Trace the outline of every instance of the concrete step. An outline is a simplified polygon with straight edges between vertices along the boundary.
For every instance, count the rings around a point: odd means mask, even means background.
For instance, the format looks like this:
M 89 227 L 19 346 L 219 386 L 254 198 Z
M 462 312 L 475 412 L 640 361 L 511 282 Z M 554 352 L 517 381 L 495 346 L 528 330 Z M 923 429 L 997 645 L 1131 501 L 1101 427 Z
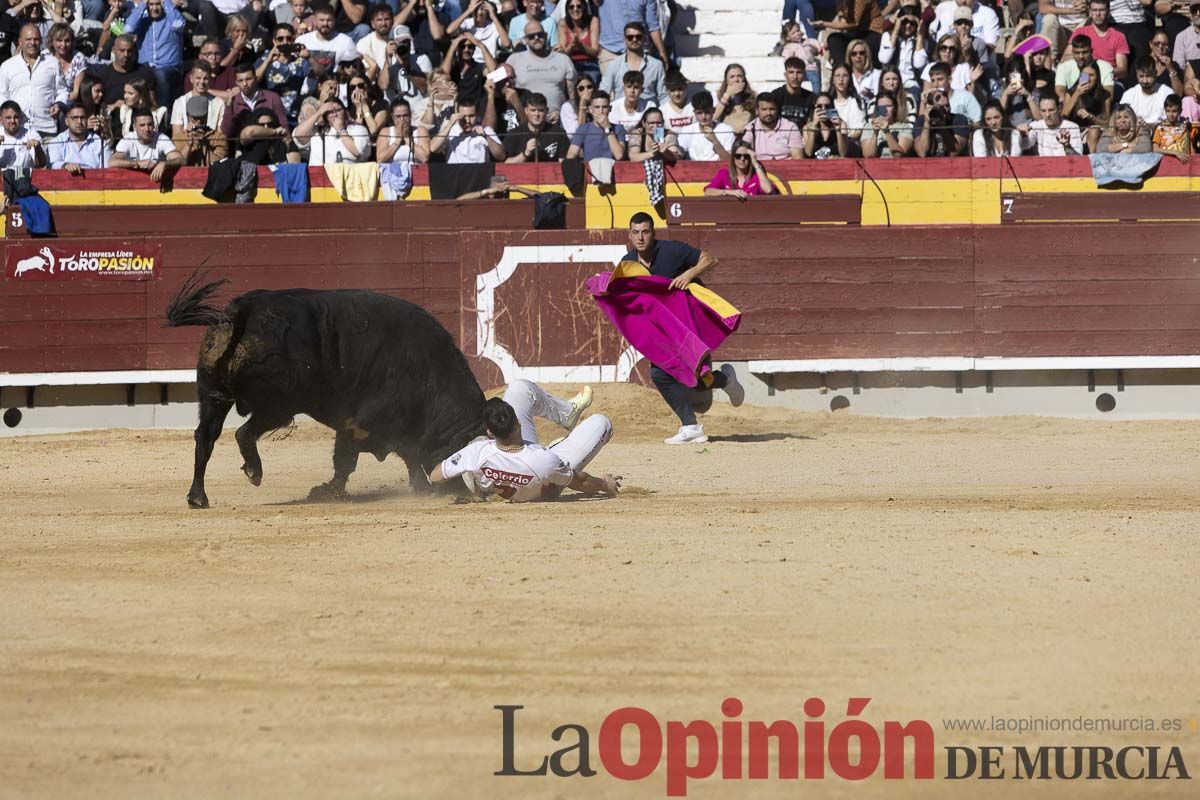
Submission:
M 685 15 L 681 13 L 677 20 L 687 30 L 695 33 L 706 32 L 720 33 L 725 32 L 761 32 L 777 38 L 781 28 L 780 14 L 778 10 L 760 10 L 739 8 L 735 10 L 728 9 L 696 11 L 694 15 Z
M 765 33 L 740 32 L 720 34 L 712 33 L 675 33 L 676 51 L 680 57 L 711 56 L 724 57 L 767 56 L 776 45 L 776 37 Z
M 710 91 L 715 91 L 721 83 L 726 66 L 731 63 L 739 63 L 746 69 L 748 83 L 757 91 L 767 91 L 781 85 L 783 81 L 783 62 L 782 58 L 759 55 L 750 57 L 716 56 L 705 56 L 681 58 L 681 72 L 694 84 L 705 84 Z

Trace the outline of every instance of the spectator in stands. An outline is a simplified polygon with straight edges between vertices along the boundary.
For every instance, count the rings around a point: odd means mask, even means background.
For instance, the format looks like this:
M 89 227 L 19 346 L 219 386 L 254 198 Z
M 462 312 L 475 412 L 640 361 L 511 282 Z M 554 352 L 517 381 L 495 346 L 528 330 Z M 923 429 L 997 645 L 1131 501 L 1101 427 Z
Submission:
M 504 25 L 497 18 L 495 7 L 487 0 L 470 0 L 467 9 L 446 28 L 447 34 L 453 36 L 461 32 L 471 34 L 482 47 L 475 50 L 474 57 L 476 62 L 481 64 L 485 61 L 483 55 L 485 51 L 498 59 L 513 49 L 513 44 Z
M 985 105 L 983 111 L 983 125 L 974 132 L 972 140 L 972 153 L 973 157 L 1019 156 L 1022 152 L 1021 134 L 1011 124 L 1004 111 L 1004 107 L 999 100 L 991 99 Z
M 729 161 L 736 134 L 729 125 L 715 121 L 714 109 L 715 105 L 712 95 L 706 91 L 700 91 L 693 96 L 691 104 L 695 117 L 695 121 L 678 132 L 678 140 L 680 148 L 691 161 Z
M 602 73 L 607 73 L 610 62 L 617 60 L 626 50 L 630 42 L 627 32 L 630 23 L 637 23 L 644 38 L 637 43 L 639 51 L 648 44 L 652 44 L 661 66 L 670 62 L 662 36 L 657 0 L 626 0 L 622 2 L 604 2 L 599 4 L 600 40 L 599 66 Z M 621 76 L 617 76 L 610 85 L 615 87 Z M 653 81 L 648 78 L 647 85 L 653 85 Z
M 803 159 L 804 142 L 799 128 L 792 122 L 780 116 L 778 104 L 771 93 L 763 93 L 757 96 L 757 117 L 748 124 L 742 137 L 750 142 L 761 160 Z
M 231 99 L 226 109 L 220 125 L 223 134 L 234 140 L 238 139 L 241 129 L 249 120 L 250 112 L 261 106 L 271 108 L 277 119 L 286 119 L 286 113 L 280 97 L 274 92 L 259 87 L 256 68 L 253 64 L 241 64 L 236 69 L 236 78 L 239 91 Z
M 25 124 L 25 117 L 18 103 L 12 100 L 8 100 L 0 104 L 0 128 L 2 135 L 0 142 L 0 169 L 16 168 L 28 170 L 47 164 L 40 135 Z M 19 60 L 18 56 L 10 60 Z
M 661 110 L 657 108 L 650 108 L 643 115 L 637 126 L 628 131 L 627 137 L 628 147 L 628 157 L 631 162 L 641 162 L 658 158 L 668 164 L 673 164 L 684 157 L 678 145 L 677 136 L 665 127 L 665 119 Z
M 1087 9 L 1086 0 L 1039 0 L 1038 12 L 1042 18 L 1040 33 L 1051 42 L 1053 51 L 1056 55 L 1063 53 L 1067 39 L 1076 29 L 1087 21 L 1086 13 Z
M 414 52 L 414 38 L 408 26 L 398 25 L 391 30 L 392 43 L 387 47 L 387 58 L 378 78 L 379 85 L 390 97 L 407 99 L 414 115 L 418 117 L 422 114 L 426 100 L 425 95 L 428 90 L 428 76 L 434 69 L 429 57 L 421 53 Z
M 1093 151 L 1100 135 L 1107 126 L 1113 102 L 1112 94 L 1099 82 L 1097 67 L 1089 65 L 1082 70 L 1075 88 L 1069 93 L 1063 107 L 1062 116 L 1079 126 L 1090 151 Z
M 582 74 L 575 81 L 574 101 L 568 100 L 562 104 L 559 115 L 560 123 L 568 136 L 573 135 L 580 123 L 589 120 L 587 110 L 590 104 L 591 97 L 597 86 L 597 82 L 587 74 Z
M 647 36 L 646 27 L 642 22 L 631 22 L 625 26 L 625 51 L 622 57 L 612 60 L 604 69 L 600 88 L 613 96 L 618 95 L 624 76 L 629 72 L 640 72 L 644 79 L 643 99 L 650 105 L 659 105 L 666 96 L 664 63 L 648 55 L 644 50 Z
M 793 58 L 799 58 L 807 65 L 812 65 L 811 69 L 806 72 L 806 76 L 811 86 L 813 91 L 819 91 L 821 86 L 821 70 L 819 66 L 820 52 L 820 45 L 816 38 L 809 37 L 804 26 L 797 22 L 784 22 L 780 41 L 772 55 L 777 55 L 786 60 Z
M 907 120 L 896 117 L 899 106 L 898 97 L 905 96 L 903 91 L 899 95 L 883 88 L 875 101 L 869 129 L 861 136 L 861 146 L 863 157 L 901 158 L 913 154 L 914 144 L 911 125 Z
M 441 64 L 442 70 L 448 74 L 456 86 L 458 95 L 462 97 L 479 98 L 483 93 L 483 85 L 488 74 L 497 68 L 496 62 L 489 50 L 470 33 L 465 33 L 452 41 Z M 475 58 L 477 53 L 483 53 L 482 63 Z
M 65 169 L 69 174 L 79 176 L 86 169 L 99 169 L 105 166 L 105 144 L 103 139 L 88 127 L 89 114 L 82 104 L 74 103 L 68 109 L 66 115 L 66 129 L 50 140 L 46 145 L 49 166 L 54 169 Z
M 292 27 L 287 23 L 276 25 L 273 34 L 271 50 L 256 63 L 255 72 L 259 85 L 279 96 L 288 123 L 294 125 L 299 109 L 300 95 L 310 74 L 309 60 L 298 57 L 299 47 L 295 42 L 295 33 Z
M 1110 126 L 1100 138 L 1095 151 L 1101 153 L 1138 154 L 1150 153 L 1152 149 L 1150 130 L 1150 126 L 1144 125 L 1131 106 L 1122 103 L 1115 108 L 1110 121 Z
M 361 76 L 355 76 L 347 84 L 349 124 L 360 124 L 367 128 L 372 139 L 376 138 L 388 121 L 390 114 L 390 106 L 384 99 L 377 85 Z
M 445 28 L 451 20 L 450 12 L 445 4 L 423 0 L 400 0 L 401 6 L 396 16 L 396 24 L 408 27 L 412 33 L 414 52 L 424 55 L 435 64 L 441 58 L 437 43 L 443 40 L 446 35 Z
M 1154 129 L 1151 140 L 1154 152 L 1173 157 L 1185 164 L 1190 160 L 1192 135 L 1190 123 L 1182 118 L 1182 101 L 1179 96 L 1173 94 L 1166 99 L 1164 107 L 1164 119 Z
M 866 40 L 873 54 L 878 52 L 884 27 L 884 18 L 878 4 L 873 0 L 837 0 L 837 16 L 831 21 L 816 20 L 811 23 L 814 28 L 828 30 L 827 45 L 831 63 L 835 65 L 844 64 L 846 51 L 851 41 L 862 39 Z
M 1120 103 L 1131 107 L 1141 121 L 1151 126 L 1156 124 L 1164 118 L 1164 105 L 1166 98 L 1173 94 L 1170 88 L 1157 82 L 1157 71 L 1153 59 L 1145 58 L 1135 66 L 1137 85 L 1126 90 L 1121 96 Z
M 846 123 L 846 133 L 856 144 L 867 126 L 865 112 L 853 83 L 850 69 L 844 64 L 838 64 L 831 74 L 832 95 L 838 117 Z M 852 155 L 851 153 L 841 152 L 842 157 Z
M 55 23 L 50 29 L 47 39 L 50 52 L 57 62 L 67 88 L 69 102 L 74 102 L 78 100 L 79 83 L 87 67 L 87 57 L 76 49 L 75 33 L 67 23 Z
M 558 33 L 559 49 L 571 58 L 578 73 L 585 74 L 591 78 L 594 85 L 598 85 L 601 75 L 599 64 L 600 46 L 600 18 L 593 14 L 590 0 L 565 0 L 565 13 L 562 20 L 558 21 Z
M 733 147 L 733 153 L 726 166 L 721 168 L 704 189 L 705 196 L 733 196 L 743 201 L 752 196 L 760 196 L 776 194 L 777 190 L 758 158 L 752 146 L 743 140 L 738 140 Z
M 317 109 L 315 114 L 300 122 L 293 133 L 293 137 L 297 144 L 309 148 L 308 164 L 312 166 L 318 166 L 330 163 L 361 162 L 370 159 L 370 138 L 366 128 L 360 125 L 350 125 L 346 109 L 342 101 L 334 97 L 324 101 Z
M 14 46 L 18 43 L 20 29 L 23 23 L 14 16 L 6 13 L 0 13 L 0 62 L 8 60 L 14 52 Z
M 811 115 L 804 131 L 805 157 L 822 160 L 848 156 L 851 152 L 851 148 L 846 121 L 838 114 L 832 95 L 822 92 L 815 96 Z
M 209 100 L 204 97 L 193 96 L 186 99 L 186 122 L 181 136 L 175 137 L 174 141 L 180 153 L 183 166 L 200 166 L 207 167 L 228 157 L 228 140 L 218 129 L 208 124 Z
M 1082 140 L 1078 124 L 1062 118 L 1062 104 L 1056 96 L 1045 95 L 1039 99 L 1041 118 L 1030 124 L 1020 131 L 1028 135 L 1031 145 L 1036 148 L 1038 156 L 1082 155 Z
M 687 93 L 688 81 L 679 71 L 673 70 L 666 75 L 665 84 L 667 97 L 660 105 L 664 115 L 666 127 L 672 131 L 678 131 L 690 125 L 694 120 L 694 112 L 687 100 Z
M 878 84 L 880 72 L 874 65 L 869 46 L 864 40 L 859 40 L 850 44 L 846 52 L 846 65 L 850 70 L 856 93 L 862 100 L 869 102 L 878 91 Z
M 756 94 L 747 81 L 744 68 L 740 64 L 732 63 L 725 67 L 723 80 L 718 91 L 715 113 L 718 120 L 727 123 L 739 136 L 753 117 Z
M 641 72 L 631 71 L 625 73 L 622 78 L 622 91 L 613 103 L 610 115 L 611 121 L 624 127 L 627 131 L 638 123 L 646 109 L 652 105 L 643 98 L 644 79 Z
M 179 94 L 182 81 L 183 49 L 183 34 L 186 21 L 172 0 L 144 0 L 135 3 L 126 21 L 125 31 L 134 35 L 139 43 L 138 59 L 140 63 L 151 68 L 154 73 L 157 97 L 166 106 Z
M 269 38 L 269 33 L 257 25 L 258 16 L 249 16 L 243 13 L 229 15 L 225 29 L 225 37 L 220 41 L 223 53 L 220 63 L 222 67 L 235 67 L 245 64 L 253 64 L 262 54 L 264 44 Z
M 188 101 L 193 98 L 202 98 L 207 104 L 208 114 L 206 124 L 210 129 L 219 129 L 226 109 L 225 102 L 210 93 L 212 77 L 211 67 L 205 61 L 197 60 L 191 67 L 190 72 L 192 89 L 175 100 L 171 108 L 170 116 L 171 136 L 178 143 L 183 137 L 188 124 L 186 112 Z
M 547 122 L 549 107 L 547 97 L 534 91 L 528 95 L 524 103 L 525 123 L 505 136 L 505 150 L 508 163 L 541 162 L 558 162 L 565 157 L 570 146 L 570 141 L 561 126 Z
M 973 34 L 974 21 L 969 8 L 960 6 L 954 11 L 954 35 L 959 45 L 963 62 L 969 67 L 971 83 L 970 90 L 980 97 L 994 96 L 999 90 L 998 81 L 998 67 L 992 47 L 985 40 Z
M 921 77 L 927 91 L 933 68 L 940 65 L 945 67 L 949 76 L 950 86 L 955 89 L 971 93 L 973 89 L 972 67 L 963 58 L 963 53 L 961 43 L 953 34 L 939 38 L 937 45 L 934 61 L 927 63 Z
M 1114 92 L 1113 69 L 1107 61 L 1094 61 L 1091 40 L 1085 35 L 1080 35 L 1071 40 L 1071 59 L 1065 59 L 1058 65 L 1055 75 L 1055 88 L 1060 101 L 1064 101 L 1068 90 L 1074 88 L 1083 67 L 1092 64 L 1097 67 L 1101 84 L 1110 92 Z
M 365 17 L 370 26 L 370 33 L 356 42 L 356 49 L 362 57 L 367 70 L 367 77 L 374 82 L 378 82 L 380 73 L 384 71 L 394 58 L 395 49 L 392 34 L 394 23 L 394 15 L 392 9 L 384 3 L 378 2 L 368 7 Z
M 923 113 L 919 114 L 914 131 L 915 153 L 921 157 L 953 157 L 964 153 L 970 129 L 970 124 L 967 117 L 952 112 L 948 93 L 945 89 L 935 88 L 926 93 Z
M 418 144 L 414 137 L 412 109 L 405 99 L 395 99 L 391 105 L 391 125 L 380 131 L 376 144 L 376 160 L 380 163 L 425 163 L 428 159 L 428 150 Z
M 1153 6 L 1153 0 L 1143 4 L 1142 0 L 1111 0 L 1110 13 L 1114 27 L 1125 37 L 1129 48 L 1129 63 L 1134 63 L 1141 58 L 1151 55 L 1150 40 L 1153 28 L 1147 25 L 1145 8 Z M 1167 55 L 1171 55 L 1168 48 Z
M 891 65 L 898 67 L 906 89 L 919 91 L 920 87 L 917 76 L 921 75 L 928 60 L 919 6 L 907 4 L 901 7 L 897 20 L 891 30 L 882 35 L 879 53 L 880 64 Z
M 1046 93 L 1053 92 L 1056 79 L 1055 66 L 1053 61 L 1052 52 L 1048 46 L 1042 46 L 1041 40 L 1035 40 L 1034 44 L 1036 48 L 1024 55 L 1026 71 L 1032 84 L 1032 88 L 1038 99 Z
M 144 78 L 138 77 L 126 83 L 121 104 L 113 109 L 110 115 L 110 128 L 115 138 L 136 138 L 136 120 L 135 111 L 147 111 L 153 115 L 156 130 L 167 134 L 170 129 L 166 108 L 157 104 L 153 95 L 152 83 Z
M 1166 31 L 1172 42 L 1172 49 L 1178 37 L 1187 30 L 1190 20 L 1189 14 L 1191 10 L 1189 0 L 1155 0 L 1154 9 L 1161 29 Z
M 1185 72 L 1190 66 L 1181 68 L 1172 59 L 1170 53 L 1170 41 L 1166 32 L 1161 30 L 1154 33 L 1149 42 L 1149 56 L 1154 61 L 1157 72 L 1157 80 L 1160 84 L 1168 86 L 1175 93 L 1181 95 L 1185 92 Z M 1131 52 L 1136 54 L 1137 48 L 1130 42 Z M 1136 57 L 1135 62 L 1140 59 Z
M 1023 60 L 1018 57 L 1009 60 L 1006 65 L 1007 79 L 998 99 L 1003 109 L 1003 114 L 1014 126 L 1024 124 L 1038 118 L 1040 111 L 1036 106 L 1039 95 L 1033 87 Z M 1099 88 L 1099 81 L 1095 83 Z
M 269 107 L 261 106 L 252 112 L 246 125 L 242 127 L 238 143 L 240 147 L 240 157 L 245 161 L 259 165 L 267 165 L 281 163 L 301 163 L 301 155 L 284 123 L 280 121 Z
M 328 5 L 318 5 L 313 8 L 311 21 L 315 29 L 300 36 L 296 40 L 303 49 L 301 57 L 306 58 L 313 53 L 332 53 L 335 65 L 360 58 L 354 40 L 346 34 L 335 30 L 336 11 Z
M 993 7 L 974 0 L 942 0 L 935 8 L 935 20 L 930 26 L 930 33 L 939 39 L 943 36 L 956 33 L 957 22 L 964 17 L 971 22 L 970 34 L 982 40 L 986 46 L 994 50 L 998 42 L 1001 28 L 999 18 Z
M 219 40 L 214 38 L 204 40 L 199 49 L 198 60 L 203 61 L 209 65 L 212 71 L 212 82 L 209 90 L 213 95 L 222 99 L 227 105 L 234 94 L 238 91 L 236 81 L 235 70 L 234 66 L 223 67 L 221 46 Z M 192 91 L 190 71 L 184 75 L 184 91 Z M 117 49 L 114 44 L 114 54 Z
M 87 127 L 89 131 L 96 133 L 104 142 L 109 143 L 112 138 L 109 116 L 105 110 L 103 85 L 95 75 L 85 72 L 80 82 L 80 101 L 87 113 L 88 117 Z
M 1190 25 L 1186 28 L 1180 30 L 1174 37 L 1174 42 L 1172 54 L 1174 63 L 1182 70 L 1194 62 L 1200 60 L 1200 2 L 1192 2 L 1189 6 Z M 1170 32 L 1164 31 L 1170 37 Z
M 108 166 L 147 172 L 152 181 L 160 184 L 176 169 L 182 164 L 182 157 L 170 138 L 159 130 L 153 114 L 149 109 L 143 108 L 133 112 L 135 136 L 125 137 L 117 142 Z
M 28 129 L 44 136 L 56 134 L 58 116 L 67 104 L 69 93 L 56 59 L 42 50 L 42 36 L 36 25 L 26 24 L 20 29 L 18 53 L 0 65 L 0 98 L 16 103 L 27 121 Z
M 563 102 L 569 97 L 569 88 L 576 78 L 575 66 L 571 59 L 562 52 L 552 51 L 548 45 L 543 23 L 534 19 L 525 23 L 523 40 L 527 49 L 523 52 L 513 53 L 506 62 L 514 69 L 515 87 L 523 92 L 537 93 L 544 96 L 556 115 Z
M 529 35 L 528 23 L 535 22 L 540 26 L 545 35 L 548 47 L 556 52 L 561 52 L 558 47 L 559 37 L 559 27 L 557 22 L 546 15 L 546 0 L 524 0 L 524 13 L 514 16 L 508 24 L 508 33 L 511 41 L 516 42 Z
M 595 90 L 592 95 L 588 109 L 590 120 L 579 125 L 571 140 L 567 155 L 568 160 L 582 156 L 586 162 L 598 158 L 608 158 L 619 160 L 624 159 L 626 146 L 626 135 L 623 127 L 610 121 L 611 102 L 608 94 L 601 90 Z
M 419 141 L 424 133 L 431 136 L 454 111 L 457 98 L 457 87 L 444 70 L 437 68 L 429 75 L 429 96 L 414 133 Z
M 946 93 L 950 101 L 950 109 L 952 114 L 960 114 L 968 119 L 969 123 L 978 123 L 982 115 L 982 111 L 977 100 L 971 92 L 967 90 L 952 88 L 949 68 L 944 64 L 939 63 L 931 66 L 927 86 L 929 90 L 940 90 Z M 928 90 L 923 97 L 928 98 Z M 925 109 L 920 112 L 924 113 Z
M 779 107 L 780 116 L 801 128 L 806 124 L 810 107 L 812 102 L 813 93 L 803 88 L 803 84 L 807 71 L 805 62 L 798 57 L 790 57 L 784 61 L 784 84 L 770 93 Z
M 490 160 L 503 162 L 506 156 L 503 145 L 492 127 L 483 125 L 478 121 L 477 102 L 475 98 L 460 96 L 456 102 L 456 110 L 432 139 L 430 146 L 431 152 L 444 152 L 448 164 L 486 163 Z
M 894 118 L 895 122 L 908 124 L 910 130 L 916 117 L 917 102 L 905 88 L 900 71 L 893 65 L 887 65 L 882 70 L 879 84 L 881 93 L 885 91 L 891 93 L 895 104 Z M 868 107 L 867 112 L 872 115 L 876 112 L 876 104 L 874 100 Z
M 1124 82 L 1128 74 L 1130 48 L 1124 34 L 1111 25 L 1109 0 L 1089 0 L 1088 12 L 1090 24 L 1078 26 L 1072 35 L 1072 39 L 1086 34 L 1091 43 L 1093 58 L 1106 62 L 1112 67 L 1114 81 Z

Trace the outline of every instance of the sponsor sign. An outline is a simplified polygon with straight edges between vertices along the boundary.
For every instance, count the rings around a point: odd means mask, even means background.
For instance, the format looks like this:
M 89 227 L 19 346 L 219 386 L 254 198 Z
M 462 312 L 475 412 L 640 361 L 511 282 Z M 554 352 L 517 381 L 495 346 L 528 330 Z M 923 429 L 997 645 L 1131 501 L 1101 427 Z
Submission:
M 149 280 L 161 276 L 161 245 L 123 243 L 118 245 L 56 245 L 26 244 L 10 244 L 6 249 L 5 276 L 7 280 L 33 281 L 76 280 Z

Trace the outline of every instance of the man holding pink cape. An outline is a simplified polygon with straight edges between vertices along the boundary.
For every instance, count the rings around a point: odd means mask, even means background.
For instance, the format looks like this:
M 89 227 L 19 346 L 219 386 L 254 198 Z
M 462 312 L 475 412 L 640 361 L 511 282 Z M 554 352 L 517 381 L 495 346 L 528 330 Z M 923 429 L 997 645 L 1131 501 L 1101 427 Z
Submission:
M 631 250 L 613 272 L 594 276 L 586 282 L 590 293 L 621 334 L 651 362 L 650 375 L 660 393 L 682 424 L 677 434 L 664 440 L 666 444 L 702 443 L 708 441 L 702 425 L 698 423 L 692 403 L 695 390 L 724 389 L 734 407 L 742 404 L 745 392 L 730 364 L 715 372 L 711 368 L 711 351 L 739 326 L 740 312 L 697 280 L 718 265 L 715 257 L 681 242 L 655 239 L 653 217 L 641 211 L 630 219 Z

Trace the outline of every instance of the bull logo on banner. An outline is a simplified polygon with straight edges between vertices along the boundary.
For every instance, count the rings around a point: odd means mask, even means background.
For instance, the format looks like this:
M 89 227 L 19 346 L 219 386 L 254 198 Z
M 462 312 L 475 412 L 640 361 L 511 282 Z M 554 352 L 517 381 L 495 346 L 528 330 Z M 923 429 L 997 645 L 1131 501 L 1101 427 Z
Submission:
M 13 277 L 21 277 L 24 273 L 32 271 L 41 271 L 53 276 L 56 259 L 49 247 L 42 247 L 38 254 L 18 261 L 15 266 Z

